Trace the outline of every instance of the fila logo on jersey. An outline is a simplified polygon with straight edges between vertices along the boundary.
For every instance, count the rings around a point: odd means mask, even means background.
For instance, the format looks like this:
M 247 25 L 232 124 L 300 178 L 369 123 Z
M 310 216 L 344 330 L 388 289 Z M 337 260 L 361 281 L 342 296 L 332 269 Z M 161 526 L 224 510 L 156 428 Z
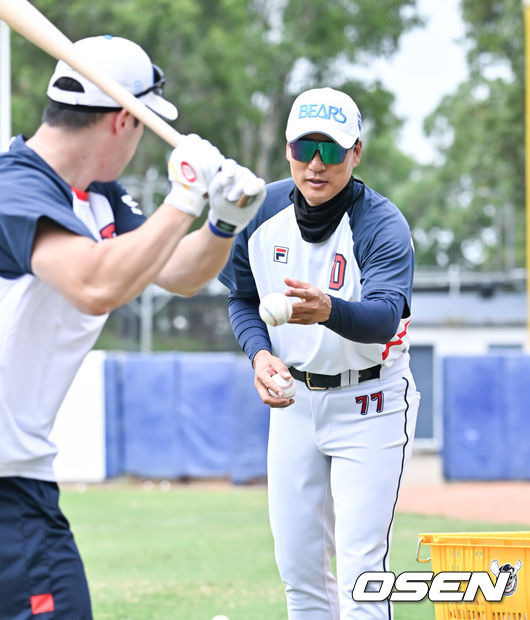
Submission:
M 342 124 L 346 123 L 347 119 L 341 108 L 337 108 L 336 106 L 327 106 L 323 104 L 301 104 L 299 110 L 299 118 L 322 118 L 328 120 L 332 119 L 337 122 Z
M 274 256 L 273 258 L 274 262 L 287 263 L 288 261 L 288 254 L 289 248 L 282 246 L 274 246 Z
M 329 287 L 332 290 L 337 290 L 341 289 L 344 284 L 345 270 L 347 262 L 345 258 L 342 254 L 336 253 L 334 259 L 333 265 L 332 266 Z

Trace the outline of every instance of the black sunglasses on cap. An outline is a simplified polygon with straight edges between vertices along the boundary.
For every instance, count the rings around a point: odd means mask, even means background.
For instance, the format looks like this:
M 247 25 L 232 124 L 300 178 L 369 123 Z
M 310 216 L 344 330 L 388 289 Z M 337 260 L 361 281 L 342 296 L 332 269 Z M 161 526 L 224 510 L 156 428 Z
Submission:
M 163 70 L 159 67 L 153 63 L 153 84 L 149 87 L 143 91 L 135 95 L 136 97 L 140 97 L 149 93 L 149 92 L 153 92 L 157 95 L 162 96 L 163 92 L 163 88 L 165 84 L 165 76 Z

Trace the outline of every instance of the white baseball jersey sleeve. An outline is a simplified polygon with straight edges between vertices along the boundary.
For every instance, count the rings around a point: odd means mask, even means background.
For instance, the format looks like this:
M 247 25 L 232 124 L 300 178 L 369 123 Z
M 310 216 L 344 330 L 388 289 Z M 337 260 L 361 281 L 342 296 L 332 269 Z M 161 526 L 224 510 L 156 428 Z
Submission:
M 59 407 L 83 359 L 94 344 L 108 316 L 91 316 L 78 311 L 56 290 L 32 274 L 30 261 L 38 220 L 45 218 L 76 234 L 89 237 L 99 241 L 136 228 L 145 220 L 133 201 L 117 183 L 93 183 L 86 192 L 71 188 L 33 151 L 25 146 L 23 137 L 17 137 L 8 151 L 0 156 L 0 476 L 19 476 L 45 480 L 54 480 L 52 463 L 57 450 L 48 437 Z

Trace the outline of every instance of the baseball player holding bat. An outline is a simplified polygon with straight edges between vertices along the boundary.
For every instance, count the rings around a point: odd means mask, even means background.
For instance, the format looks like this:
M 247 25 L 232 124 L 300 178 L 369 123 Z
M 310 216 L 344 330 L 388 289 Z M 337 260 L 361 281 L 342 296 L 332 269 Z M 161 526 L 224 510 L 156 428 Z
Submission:
M 83 566 L 67 521 L 59 508 L 53 465 L 56 450 L 49 437 L 57 411 L 80 364 L 97 339 L 109 312 L 138 295 L 152 281 L 175 293 L 191 296 L 220 270 L 226 260 L 235 234 L 245 226 L 265 197 L 264 182 L 232 160 L 225 160 L 216 147 L 196 136 L 184 136 L 169 158 L 170 193 L 153 215 L 146 219 L 126 191 L 115 181 L 135 153 L 144 126 L 89 81 L 60 60 L 48 86 L 49 103 L 41 126 L 29 140 L 19 135 L 0 159 L 0 619 L 21 620 L 38 617 L 83 620 L 92 618 L 90 599 Z M 104 36 L 81 40 L 75 45 L 124 87 L 159 115 L 174 121 L 178 110 L 162 96 L 164 76 L 141 47 L 124 38 Z M 199 229 L 186 235 L 194 219 L 200 215 L 209 200 L 208 221 Z M 251 197 L 244 209 L 235 204 L 242 195 Z
M 392 526 L 399 487 L 411 450 L 419 399 L 409 368 L 408 338 L 414 259 L 409 226 L 395 205 L 351 175 L 362 155 L 361 116 L 355 103 L 347 94 L 330 88 L 307 90 L 294 101 L 286 127 L 286 155 L 293 177 L 268 185 L 266 199 L 252 222 L 235 240 L 230 261 L 218 277 L 230 288 L 229 313 L 233 331 L 255 369 L 255 386 L 263 402 L 271 407 L 268 460 L 269 511 L 277 564 L 285 586 L 289 620 L 391 620 L 391 603 L 361 603 L 353 600 L 353 587 L 361 572 L 388 570 Z M 272 292 L 283 292 L 294 301 L 292 317 L 285 325 L 267 327 L 258 314 L 259 299 Z M 271 378 L 275 374 L 297 382 L 296 398 L 286 399 Z M 335 555 L 337 578 L 330 570 Z

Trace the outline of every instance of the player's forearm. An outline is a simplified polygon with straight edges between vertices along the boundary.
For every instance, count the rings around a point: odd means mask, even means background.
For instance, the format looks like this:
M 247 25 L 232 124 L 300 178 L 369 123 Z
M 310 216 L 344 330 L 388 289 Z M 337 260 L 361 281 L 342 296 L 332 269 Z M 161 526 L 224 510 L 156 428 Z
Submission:
M 107 307 L 106 311 L 114 309 L 128 302 L 142 292 L 150 282 L 155 281 L 157 275 L 170 258 L 189 229 L 194 219 L 192 216 L 167 205 L 162 205 L 140 228 L 116 238 L 114 247 L 108 249 L 107 255 L 99 262 L 99 270 L 94 275 L 95 284 L 100 286 L 103 305 Z M 97 248 L 107 249 L 104 242 L 97 244 Z
M 402 315 L 405 301 L 401 294 L 389 292 L 377 299 L 377 294 L 360 302 L 351 302 L 331 296 L 332 306 L 330 318 L 322 324 L 343 337 L 353 341 L 367 344 L 372 343 L 386 344 L 395 334 Z
M 252 363 L 255 355 L 260 351 L 263 350 L 270 352 L 272 349 L 266 325 L 261 319 L 259 315 L 259 298 L 244 298 L 230 295 L 228 302 L 229 319 L 235 336 L 241 348 L 248 356 Z
M 216 236 L 210 230 L 206 221 L 202 227 L 183 238 L 156 278 L 155 282 L 171 292 L 186 296 L 194 295 L 204 284 L 216 276 L 225 264 L 228 258 L 233 239 Z
M 104 314 L 133 299 L 155 278 L 193 222 L 193 217 L 166 205 L 162 205 L 140 228 L 111 239 L 97 243 L 89 238 L 72 234 L 54 224 L 45 222 L 40 223 L 32 254 L 32 272 L 58 290 L 78 309 L 88 314 Z

